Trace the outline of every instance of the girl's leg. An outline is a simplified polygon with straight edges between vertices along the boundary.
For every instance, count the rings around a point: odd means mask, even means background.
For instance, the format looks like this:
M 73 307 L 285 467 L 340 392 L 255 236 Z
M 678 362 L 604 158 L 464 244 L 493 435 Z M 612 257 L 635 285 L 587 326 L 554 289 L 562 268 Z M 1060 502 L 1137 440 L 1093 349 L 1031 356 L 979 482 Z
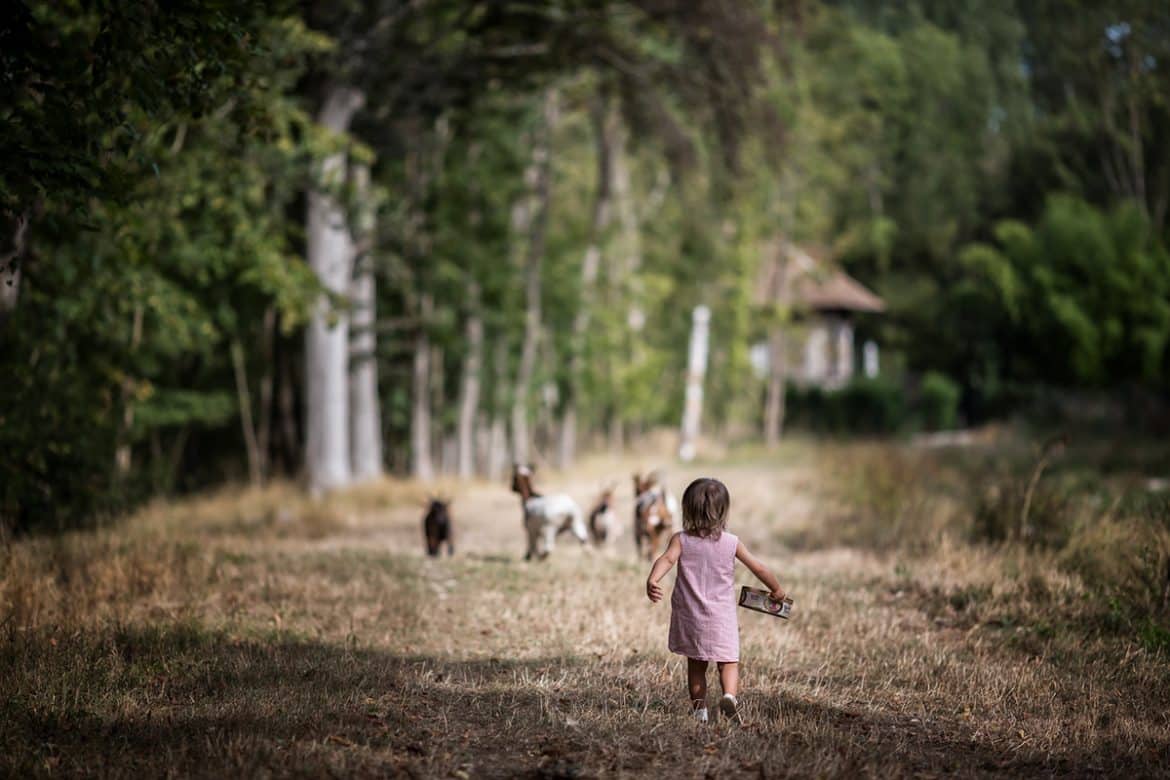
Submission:
M 687 658 L 688 689 L 693 710 L 706 707 L 707 684 L 706 677 L 708 666 L 708 661 Z
M 729 694 L 735 698 L 738 694 L 738 682 L 739 678 L 737 661 L 727 663 L 719 663 L 718 666 L 721 684 L 724 693 Z

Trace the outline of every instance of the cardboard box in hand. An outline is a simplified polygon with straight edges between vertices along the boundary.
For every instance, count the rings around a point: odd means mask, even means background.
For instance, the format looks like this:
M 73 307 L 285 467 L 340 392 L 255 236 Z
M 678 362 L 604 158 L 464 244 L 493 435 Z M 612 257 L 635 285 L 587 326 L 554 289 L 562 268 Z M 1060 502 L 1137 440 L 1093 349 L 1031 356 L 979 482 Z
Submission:
M 738 602 L 739 606 L 785 619 L 789 618 L 793 602 L 791 598 L 786 596 L 781 602 L 774 601 L 770 596 L 769 591 L 746 586 L 742 586 Z

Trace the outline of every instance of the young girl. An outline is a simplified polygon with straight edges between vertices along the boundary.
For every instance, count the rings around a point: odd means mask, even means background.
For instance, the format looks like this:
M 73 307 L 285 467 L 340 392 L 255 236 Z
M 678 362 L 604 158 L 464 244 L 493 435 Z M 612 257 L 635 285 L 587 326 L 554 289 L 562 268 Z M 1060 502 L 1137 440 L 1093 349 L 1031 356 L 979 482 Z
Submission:
M 689 694 L 694 716 L 700 723 L 708 720 L 706 675 L 710 661 L 717 662 L 723 694 L 718 706 L 725 717 L 738 720 L 737 704 L 739 645 L 734 579 L 735 559 L 739 559 L 770 590 L 772 599 L 781 600 L 786 596 L 774 575 L 746 549 L 736 536 L 725 530 L 730 498 L 726 485 L 714 479 L 701 478 L 688 485 L 682 499 L 683 531 L 672 537 L 666 550 L 654 563 L 646 583 L 647 597 L 656 604 L 663 598 L 663 589 L 658 583 L 675 564 L 679 566 L 671 601 L 672 610 L 668 646 L 671 651 L 687 657 Z

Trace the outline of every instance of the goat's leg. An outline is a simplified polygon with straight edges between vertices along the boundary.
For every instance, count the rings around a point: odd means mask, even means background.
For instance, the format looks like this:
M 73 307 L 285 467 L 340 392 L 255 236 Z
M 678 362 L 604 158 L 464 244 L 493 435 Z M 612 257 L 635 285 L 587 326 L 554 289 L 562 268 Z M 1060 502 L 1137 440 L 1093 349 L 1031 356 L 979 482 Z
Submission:
M 546 522 L 544 526 L 545 542 L 545 547 L 543 552 L 544 556 L 549 555 L 553 550 L 555 546 L 555 541 L 557 534 L 557 526 L 551 522 Z
M 582 546 L 589 544 L 589 534 L 584 521 L 583 515 L 579 512 L 575 512 L 571 515 L 570 522 L 571 530 Z

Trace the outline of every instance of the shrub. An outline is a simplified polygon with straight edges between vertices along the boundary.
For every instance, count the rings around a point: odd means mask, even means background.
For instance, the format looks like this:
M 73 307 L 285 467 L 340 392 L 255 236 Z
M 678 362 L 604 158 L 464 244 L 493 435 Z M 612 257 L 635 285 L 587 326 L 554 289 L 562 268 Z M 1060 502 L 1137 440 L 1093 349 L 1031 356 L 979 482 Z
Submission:
M 859 433 L 866 434 L 891 434 L 902 429 L 908 416 L 903 393 L 899 385 L 888 380 L 862 378 L 853 381 L 839 390 L 825 391 L 819 388 L 790 387 L 787 394 L 788 418 L 794 426 L 816 432 L 838 435 Z
M 918 405 L 925 427 L 929 430 L 948 430 L 956 427 L 961 390 L 958 384 L 943 374 L 931 371 L 926 373 L 922 380 Z
M 906 407 L 902 390 L 899 385 L 884 379 L 859 379 L 849 384 L 837 394 L 847 429 L 852 432 L 875 433 L 894 433 L 902 427 L 906 419 Z

